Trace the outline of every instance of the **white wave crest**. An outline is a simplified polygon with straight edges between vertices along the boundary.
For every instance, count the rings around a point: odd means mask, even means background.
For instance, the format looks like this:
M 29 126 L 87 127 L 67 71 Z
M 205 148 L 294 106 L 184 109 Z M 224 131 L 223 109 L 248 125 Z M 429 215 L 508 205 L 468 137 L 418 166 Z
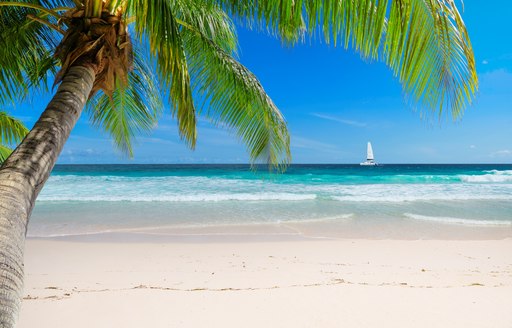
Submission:
M 430 194 L 432 195 L 424 194 L 409 195 L 407 194 L 391 194 L 373 195 L 357 195 L 335 196 L 331 198 L 338 201 L 359 202 L 380 202 L 399 203 L 403 202 L 426 201 L 456 201 L 479 200 L 512 200 L 512 195 L 482 195 L 474 194 L 476 195 L 466 194 Z
M 512 182 L 512 175 L 502 175 L 486 174 L 484 175 L 464 175 L 460 176 L 461 181 L 469 183 L 501 183 Z
M 233 193 L 231 194 L 200 194 L 188 195 L 184 194 L 180 195 L 173 194 L 169 195 L 151 195 L 149 196 L 143 195 L 97 196 L 68 196 L 54 196 L 56 195 L 41 196 L 38 201 L 74 201 L 103 202 L 120 202 L 124 201 L 135 202 L 208 202 L 231 201 L 295 201 L 312 200 L 316 198 L 316 194 L 271 193 Z
M 489 171 L 483 171 L 488 174 L 478 175 L 460 175 L 459 177 L 462 182 L 471 183 L 501 183 L 512 182 L 512 170 L 491 170 Z
M 499 175 L 511 175 L 512 177 L 512 170 L 488 170 L 490 171 L 485 171 L 485 172 L 494 174 Z
M 410 219 L 418 220 L 427 221 L 445 224 L 459 225 L 478 226 L 512 226 L 512 221 L 487 220 L 478 220 L 468 219 L 449 217 L 441 217 L 427 216 L 408 213 L 404 213 L 404 216 Z
M 344 186 L 336 191 L 332 189 L 330 198 L 339 201 L 368 202 L 389 202 L 394 203 L 401 202 L 424 201 L 453 201 L 476 200 L 512 200 L 512 184 L 473 184 L 453 183 L 451 184 L 380 184 L 366 185 Z

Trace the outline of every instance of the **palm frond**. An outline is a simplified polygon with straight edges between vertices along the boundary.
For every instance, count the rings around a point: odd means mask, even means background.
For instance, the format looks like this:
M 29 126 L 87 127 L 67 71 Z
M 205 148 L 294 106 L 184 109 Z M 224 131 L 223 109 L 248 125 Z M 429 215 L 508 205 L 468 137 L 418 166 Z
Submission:
M 0 8 L 0 104 L 13 103 L 27 97 L 34 88 L 46 89 L 48 79 L 56 70 L 56 61 L 53 57 L 53 50 L 58 43 L 58 36 L 56 32 L 46 25 L 41 24 L 29 17 L 42 17 L 46 14 L 30 8 L 8 6 Z M 36 1 L 26 2 L 40 4 Z
M 290 139 L 284 118 L 268 96 L 258 80 L 251 72 L 208 38 L 196 31 L 184 30 L 183 35 L 184 43 L 188 58 L 194 89 L 198 97 L 202 99 L 205 105 L 204 115 L 216 125 L 224 125 L 235 132 L 240 139 L 246 144 L 250 157 L 253 162 L 261 160 L 272 165 L 278 169 L 282 169 L 290 162 L 291 156 L 289 147 Z
M 17 144 L 23 140 L 23 139 L 29 131 L 21 121 L 13 117 L 6 112 L 0 110 L 0 164 L 4 162 L 8 158 L 12 151 L 8 146 Z
M 448 108 L 454 118 L 458 117 L 467 106 L 471 104 L 478 87 L 478 81 L 473 52 L 468 33 L 454 0 L 383 0 L 337 1 L 333 0 L 319 1 L 289 0 L 210 0 L 220 4 L 236 17 L 259 22 L 258 26 L 263 26 L 281 35 L 286 40 L 294 39 L 289 37 L 295 32 L 302 33 L 297 24 L 283 24 L 282 20 L 295 22 L 299 22 L 300 15 L 307 24 L 307 33 L 315 37 L 320 29 L 322 38 L 327 42 L 354 48 L 365 58 L 382 60 L 391 68 L 402 84 L 405 95 L 418 103 L 420 107 L 440 114 Z
M 195 108 L 192 102 L 192 89 L 208 109 L 203 112 L 217 125 L 223 124 L 234 130 L 239 137 L 246 143 L 252 161 L 263 160 L 277 166 L 288 163 L 290 159 L 289 138 L 284 119 L 253 74 L 231 56 L 236 52 L 236 37 L 232 21 L 216 3 L 207 1 L 178 0 L 174 1 L 157 1 L 150 3 L 133 0 L 130 5 L 129 13 L 136 16 L 136 29 L 140 36 L 145 35 L 148 39 L 150 48 L 159 68 L 159 75 L 170 89 L 170 98 L 174 103 L 181 133 L 193 145 L 195 141 Z M 191 97 L 189 106 L 180 106 L 188 101 L 182 100 L 184 94 Z M 174 89 L 177 82 L 181 89 Z M 186 131 L 192 131 L 187 137 Z M 170 72 L 171 79 L 167 78 Z
M 216 4 L 207 1 L 199 0 L 173 0 L 171 8 L 176 17 L 176 21 L 181 25 L 181 29 L 186 29 L 195 31 L 200 34 L 209 39 L 226 52 L 229 53 L 236 52 L 238 47 L 235 27 L 231 19 L 224 10 Z
M 7 147 L 0 144 L 0 164 L 1 164 L 8 158 L 12 151 L 11 149 Z
M 76 1 L 70 0 L 41 0 L 37 1 L 34 1 L 47 8 L 54 9 L 52 8 L 57 8 L 66 7 L 71 8 L 77 6 L 78 3 L 82 3 L 82 1 L 80 0 L 74 0 Z
M 478 80 L 475 61 L 472 48 L 466 28 L 453 0 L 417 0 L 401 6 L 397 3 L 392 3 L 385 39 L 383 58 L 399 78 L 405 92 L 414 100 L 431 110 L 438 110 L 440 116 L 446 108 L 450 110 L 453 118 L 458 118 L 465 108 L 471 104 L 478 87 Z
M 456 119 L 471 102 L 478 87 L 474 56 L 466 28 L 454 0 L 330 0 L 320 1 L 290 0 L 83 0 L 18 0 L 27 5 L 13 8 L 14 1 L 0 1 L 0 103 L 14 102 L 27 96 L 33 88 L 47 87 L 47 78 L 55 72 L 58 64 L 52 54 L 62 38 L 56 31 L 69 26 L 66 20 L 57 20 L 59 12 L 89 4 L 91 12 L 99 12 L 102 6 L 135 21 L 135 31 L 142 43 L 148 45 L 152 64 L 156 63 L 157 74 L 165 89 L 172 105 L 172 113 L 177 118 L 181 137 L 193 148 L 196 141 L 196 111 L 194 96 L 204 104 L 201 111 L 216 124 L 229 126 L 246 143 L 252 160 L 264 159 L 275 164 L 289 162 L 289 135 L 283 118 L 254 75 L 235 59 L 237 46 L 235 29 L 229 15 L 244 21 L 248 25 L 267 30 L 281 37 L 287 43 L 295 43 L 307 36 L 320 38 L 329 43 L 355 49 L 364 59 L 384 61 L 401 82 L 406 96 L 421 107 L 440 114 L 449 111 Z M 113 136 L 115 143 L 125 152 L 131 155 L 133 134 L 149 130 L 154 124 L 162 103 L 153 96 L 159 95 L 146 63 L 136 60 L 134 71 L 129 73 L 130 82 L 126 88 L 121 82 L 113 95 L 99 95 L 91 103 L 97 106 L 90 110 L 93 123 L 104 128 Z
M 131 0 L 128 4 L 127 12 L 129 16 L 136 16 L 135 29 L 141 41 L 148 41 L 151 55 L 156 61 L 158 74 L 165 88 L 169 90 L 169 99 L 172 105 L 172 113 L 177 117 L 180 135 L 188 144 L 191 148 L 195 147 L 197 133 L 196 128 L 196 118 L 189 73 L 180 30 L 180 26 L 172 9 L 172 2 L 167 0 L 155 0 L 151 1 L 141 0 Z
M 147 63 L 148 60 L 138 53 L 135 53 L 134 62 L 134 68 L 128 75 L 128 84 L 123 88 L 117 88 L 113 93 L 111 97 L 103 93 L 99 94 L 89 102 L 87 108 L 92 124 L 98 128 L 104 130 L 112 137 L 115 144 L 122 152 L 133 157 L 133 140 L 136 135 L 147 133 L 155 127 L 163 108 L 162 100 L 160 96 L 160 91 L 156 77 L 152 74 L 152 70 Z
M 302 40 L 306 29 L 305 21 L 303 16 L 304 4 L 304 0 L 244 0 L 240 1 L 236 0 L 208 0 L 217 3 L 225 9 L 229 13 L 239 20 L 241 24 L 243 24 L 249 27 L 267 31 L 274 35 L 279 35 L 285 43 L 293 44 L 300 40 Z M 320 3 L 326 1 L 308 1 L 311 3 Z
M 7 145 L 12 145 L 20 142 L 25 136 L 28 132 L 28 130 L 23 123 L 19 120 L 11 116 L 6 112 L 0 110 L 0 144 Z

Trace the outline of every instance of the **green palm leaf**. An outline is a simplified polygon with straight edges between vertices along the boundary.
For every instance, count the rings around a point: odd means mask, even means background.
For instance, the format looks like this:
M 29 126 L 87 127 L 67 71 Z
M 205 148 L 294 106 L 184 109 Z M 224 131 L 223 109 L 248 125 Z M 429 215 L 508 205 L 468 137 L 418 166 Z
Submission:
M 131 0 L 128 7 L 128 14 L 136 17 L 135 29 L 142 42 L 147 40 L 151 54 L 156 61 L 158 74 L 166 89 L 169 89 L 169 99 L 172 104 L 172 112 L 177 118 L 181 137 L 194 149 L 196 141 L 196 118 L 190 83 L 190 77 L 180 32 L 180 26 L 172 9 L 172 2 L 167 0 L 156 0 L 152 1 L 140 0 Z
M 305 32 L 314 37 L 321 33 L 322 39 L 335 45 L 341 43 L 345 48 L 353 47 L 365 58 L 382 60 L 391 68 L 402 84 L 405 94 L 423 108 L 441 113 L 446 109 L 450 110 L 453 117 L 458 117 L 471 102 L 478 87 L 478 82 L 473 51 L 466 28 L 454 0 L 353 0 L 339 1 L 335 0 L 315 1 L 293 0 L 209 0 L 219 3 L 237 18 L 260 22 L 257 27 L 263 26 L 280 35 L 289 42 L 299 39 Z M 300 17 L 308 24 L 304 30 L 300 28 Z
M 28 132 L 28 130 L 21 121 L 11 116 L 7 113 L 3 111 L 0 111 L 0 143 L 7 145 L 14 144 L 20 142 L 25 136 Z
M 7 146 L 18 144 L 25 137 L 28 132 L 28 130 L 21 121 L 11 116 L 7 113 L 3 111 L 0 111 L 0 163 L 2 163 L 10 154 L 12 150 Z
M 151 21 L 148 28 L 145 23 L 135 28 L 141 36 L 145 35 L 158 65 L 159 74 L 170 89 L 170 97 L 175 106 L 174 112 L 177 116 L 181 133 L 191 146 L 195 145 L 196 123 L 196 109 L 192 99 L 192 93 L 208 108 L 203 113 L 217 125 L 222 124 L 233 130 L 247 145 L 252 160 L 264 160 L 274 164 L 284 164 L 290 161 L 289 137 L 283 117 L 266 93 L 254 75 L 232 57 L 237 47 L 234 25 L 225 12 L 215 2 L 186 0 L 166 1 L 158 1 L 152 4 L 134 0 L 130 12 L 141 22 Z M 168 20 L 163 20 L 159 17 L 163 11 Z M 186 102 L 190 94 L 190 103 Z M 168 64 L 162 65 L 162 60 Z
M 205 104 L 204 114 L 216 125 L 223 125 L 235 131 L 247 146 L 252 161 L 262 160 L 267 163 L 287 165 L 291 158 L 289 147 L 289 135 L 284 118 L 267 94 L 255 76 L 246 68 L 218 46 L 211 40 L 196 31 L 183 31 L 184 44 L 189 60 L 189 65 L 197 98 L 202 99 Z
M 5 146 L 1 145 L 0 146 L 0 164 L 2 163 L 8 158 L 12 151 L 11 149 Z
M 111 97 L 103 93 L 99 94 L 93 99 L 89 103 L 87 107 L 92 124 L 110 134 L 116 146 L 124 153 L 133 157 L 133 140 L 136 135 L 140 134 L 149 133 L 156 125 L 163 108 L 159 87 L 156 79 L 147 63 L 147 59 L 137 52 L 134 58 L 134 68 L 128 75 L 128 83 L 126 87 L 116 89 Z
M 235 60 L 237 46 L 234 26 L 228 14 L 250 26 L 281 36 L 284 42 L 293 44 L 306 36 L 319 37 L 329 43 L 355 48 L 366 59 L 384 61 L 398 78 L 408 99 L 433 112 L 451 112 L 453 117 L 458 117 L 471 102 L 478 86 L 474 57 L 467 31 L 453 0 L 334 0 L 316 1 L 294 0 L 125 0 L 115 0 L 104 2 L 97 0 L 20 0 L 24 5 L 20 7 L 9 7 L 14 1 L 0 2 L 0 104 L 25 97 L 34 88 L 46 87 L 48 78 L 58 68 L 52 54 L 61 37 L 55 30 L 65 29 L 57 20 L 60 11 L 85 5 L 85 9 L 99 15 L 103 3 L 112 14 L 121 10 L 128 21 L 135 22 L 134 29 L 142 44 L 148 47 L 152 62 L 156 64 L 158 76 L 172 104 L 172 112 L 177 118 L 181 137 L 193 148 L 196 141 L 196 107 L 193 97 L 202 102 L 201 111 L 216 124 L 229 126 L 247 144 L 252 160 L 264 158 L 274 163 L 289 161 L 289 138 L 283 118 L 254 75 Z M 154 123 L 155 114 L 147 109 L 154 101 L 145 96 L 155 86 L 145 85 L 148 76 L 129 74 L 136 87 L 121 88 L 110 98 L 104 95 L 92 102 L 99 107 L 90 113 L 94 124 L 104 126 L 124 152 L 131 154 L 131 138 L 139 131 L 147 131 Z M 135 72 L 147 72 L 147 68 L 138 68 Z
M 3 6 L 0 9 L 0 104 L 13 103 L 30 95 L 31 91 L 40 88 L 46 91 L 48 77 L 55 73 L 57 61 L 53 57 L 53 49 L 58 45 L 59 35 L 49 27 L 36 21 L 29 17 L 47 18 L 48 15 L 37 10 L 23 7 Z M 36 1 L 24 1 L 28 3 L 42 5 Z M 53 5 L 49 1 L 45 1 L 45 5 Z
M 306 27 L 303 15 L 304 5 L 304 0 L 244 0 L 240 1 L 236 0 L 208 0 L 222 6 L 228 12 L 238 19 L 242 24 L 269 32 L 282 37 L 284 42 L 292 44 L 302 39 L 305 31 Z M 322 2 L 332 2 L 331 1 L 308 1 L 315 6 L 319 6 L 323 8 Z
M 236 53 L 238 45 L 235 27 L 231 19 L 224 10 L 216 4 L 207 2 L 202 0 L 173 0 L 171 8 L 176 17 L 176 20 L 180 26 L 180 30 L 193 30 L 210 40 L 227 53 Z

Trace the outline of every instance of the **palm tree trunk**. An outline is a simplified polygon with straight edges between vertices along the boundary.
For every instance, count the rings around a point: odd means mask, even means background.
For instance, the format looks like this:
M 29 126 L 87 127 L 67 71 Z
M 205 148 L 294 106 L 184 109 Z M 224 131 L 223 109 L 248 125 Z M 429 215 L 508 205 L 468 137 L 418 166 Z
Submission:
M 14 328 L 21 302 L 23 283 L 23 254 L 28 222 L 38 194 L 48 178 L 63 147 L 78 119 L 83 109 L 91 91 L 95 77 L 94 69 L 89 65 L 71 67 L 59 87 L 55 95 L 33 128 L 23 141 L 6 161 L 0 170 L 0 328 Z

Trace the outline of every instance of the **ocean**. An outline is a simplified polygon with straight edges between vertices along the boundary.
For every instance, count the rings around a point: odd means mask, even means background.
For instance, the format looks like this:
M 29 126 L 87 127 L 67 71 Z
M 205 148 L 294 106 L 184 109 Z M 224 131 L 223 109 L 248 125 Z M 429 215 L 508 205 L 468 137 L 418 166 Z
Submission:
M 28 237 L 60 237 L 123 234 L 178 236 L 236 235 L 241 236 L 299 236 L 305 238 L 441 239 L 468 239 L 512 238 L 512 165 L 385 165 L 373 167 L 362 167 L 358 165 L 293 165 L 283 174 L 268 173 L 263 167 L 253 171 L 248 165 L 57 165 L 37 200 L 28 231 Z

